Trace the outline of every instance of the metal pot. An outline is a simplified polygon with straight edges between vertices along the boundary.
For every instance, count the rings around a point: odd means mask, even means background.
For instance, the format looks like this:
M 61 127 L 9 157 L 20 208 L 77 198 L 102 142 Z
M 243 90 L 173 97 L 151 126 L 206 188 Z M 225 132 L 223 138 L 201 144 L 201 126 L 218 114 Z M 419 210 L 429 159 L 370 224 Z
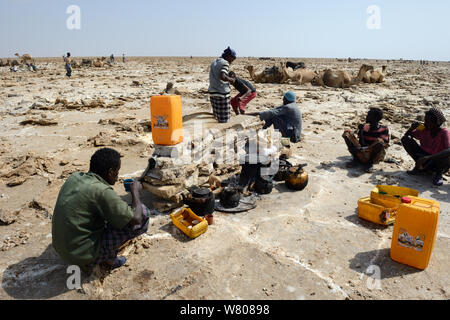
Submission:
M 220 204 L 225 208 L 234 208 L 238 206 L 240 201 L 240 193 L 238 188 L 228 187 L 226 187 L 222 192 L 220 195 Z
M 277 173 L 274 177 L 274 180 L 277 181 L 285 181 L 288 175 L 289 168 L 293 167 L 292 166 L 292 164 L 286 160 L 280 159 L 279 162 L 279 169 Z
M 289 168 L 285 182 L 285 184 L 289 189 L 298 190 L 302 190 L 307 186 L 308 182 L 308 176 L 307 172 L 302 169 L 308 164 L 303 164 L 298 166 Z
M 273 184 L 272 180 L 267 180 L 261 177 L 258 177 L 255 182 L 254 187 L 253 187 L 256 192 L 260 194 L 269 194 L 271 193 L 273 188 Z
M 183 200 L 184 204 L 188 205 L 191 210 L 198 216 L 203 216 L 208 214 L 212 214 L 214 211 L 215 201 L 215 197 L 212 191 L 208 188 L 192 188 L 188 196 L 183 196 Z

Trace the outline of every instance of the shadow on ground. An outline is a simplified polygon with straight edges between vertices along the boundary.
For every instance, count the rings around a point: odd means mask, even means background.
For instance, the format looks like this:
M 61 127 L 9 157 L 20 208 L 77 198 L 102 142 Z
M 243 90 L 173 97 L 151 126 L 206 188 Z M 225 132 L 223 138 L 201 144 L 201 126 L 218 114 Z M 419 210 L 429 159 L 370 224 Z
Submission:
M 58 255 L 50 244 L 43 253 L 38 257 L 34 257 L 28 258 L 16 264 L 9 266 L 4 272 L 2 278 L 2 287 L 8 295 L 16 299 L 47 299 L 61 295 L 69 290 L 66 283 L 69 275 L 66 272 L 68 265 L 58 257 Z
M 381 249 L 365 252 L 358 253 L 354 258 L 349 261 L 350 263 L 349 267 L 357 272 L 366 274 L 370 276 L 374 276 L 374 269 L 370 270 L 369 266 L 372 265 L 380 267 L 380 279 L 384 279 L 395 278 L 402 276 L 421 272 L 421 270 L 402 264 L 396 262 L 390 258 L 390 248 Z
M 171 222 L 168 223 L 160 227 L 160 230 L 168 233 L 176 240 L 184 243 L 187 242 L 189 242 L 193 240 L 195 240 L 190 238 L 186 235 L 180 230 Z

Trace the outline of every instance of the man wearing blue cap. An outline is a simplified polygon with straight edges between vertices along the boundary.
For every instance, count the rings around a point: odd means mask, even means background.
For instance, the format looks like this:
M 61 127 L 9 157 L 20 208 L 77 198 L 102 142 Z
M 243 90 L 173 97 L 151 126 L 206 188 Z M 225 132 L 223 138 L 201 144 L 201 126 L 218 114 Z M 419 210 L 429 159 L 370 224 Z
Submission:
M 235 80 L 228 75 L 230 64 L 235 60 L 237 56 L 235 51 L 229 47 L 223 51 L 223 53 L 221 57 L 213 61 L 211 65 L 209 78 L 210 82 L 209 90 L 210 98 L 214 116 L 218 121 L 220 123 L 227 123 L 230 117 L 230 108 L 231 94 L 230 83 Z
M 280 131 L 283 137 L 290 138 L 291 142 L 295 143 L 301 141 L 302 121 L 302 114 L 296 102 L 296 97 L 295 92 L 289 91 L 283 95 L 283 105 L 273 109 L 258 113 L 254 113 L 248 114 L 259 116 L 261 120 L 265 120 L 264 130 L 272 125 L 273 125 L 275 129 Z

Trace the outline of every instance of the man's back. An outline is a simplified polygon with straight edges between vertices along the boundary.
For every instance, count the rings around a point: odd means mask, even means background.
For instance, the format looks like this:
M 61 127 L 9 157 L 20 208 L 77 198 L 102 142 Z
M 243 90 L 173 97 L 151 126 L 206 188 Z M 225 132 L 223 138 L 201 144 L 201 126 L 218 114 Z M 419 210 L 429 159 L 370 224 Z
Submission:
M 302 116 L 301 111 L 296 102 L 292 102 L 282 106 L 266 111 L 260 113 L 261 120 L 266 120 L 271 118 L 276 117 L 281 119 L 285 125 L 285 129 L 289 132 L 292 139 L 297 142 L 301 139 L 302 123 Z
M 228 94 L 231 90 L 228 82 L 221 80 L 221 73 L 223 72 L 228 75 L 229 68 L 229 64 L 226 60 L 222 58 L 218 58 L 212 62 L 210 69 L 210 73 L 209 78 L 210 82 L 209 91 L 211 93 Z
M 101 240 L 106 220 L 115 227 L 120 229 L 127 225 L 133 216 L 133 211 L 128 206 L 100 176 L 91 172 L 87 173 L 77 172 L 71 175 L 60 190 L 54 212 L 52 223 L 53 247 L 66 262 L 81 265 L 85 265 L 94 261 L 100 249 Z

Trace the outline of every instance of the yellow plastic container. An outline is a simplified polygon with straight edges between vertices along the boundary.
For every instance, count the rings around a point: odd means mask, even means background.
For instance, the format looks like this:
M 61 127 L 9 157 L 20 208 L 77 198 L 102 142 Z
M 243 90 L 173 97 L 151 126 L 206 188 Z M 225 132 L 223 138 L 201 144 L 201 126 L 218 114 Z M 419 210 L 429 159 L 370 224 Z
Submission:
M 190 238 L 195 238 L 206 232 L 208 228 L 208 222 L 205 220 L 197 216 L 191 209 L 187 208 L 182 208 L 175 211 L 170 215 L 172 220 L 173 224 Z
M 438 202 L 431 200 L 414 197 L 407 197 L 411 199 L 411 203 L 407 204 L 403 203 L 399 206 L 393 232 L 390 254 L 393 260 L 422 270 L 426 269 L 429 263 L 437 234 L 437 229 L 440 210 L 440 206 Z
M 395 208 L 401 204 L 401 198 L 406 196 L 410 196 L 419 197 L 419 191 L 412 189 L 403 187 L 383 185 L 378 185 L 372 190 L 371 195 L 371 203 L 379 205 L 388 208 Z
M 359 199 L 358 204 L 358 216 L 363 219 L 382 225 L 390 225 L 394 223 L 396 218 L 396 214 L 397 208 L 386 208 L 382 206 L 375 204 L 371 203 L 371 198 L 369 197 Z
M 181 97 L 176 95 L 165 95 L 163 96 L 155 96 L 151 97 L 150 105 L 151 119 L 152 135 L 154 143 L 158 145 L 164 145 L 168 146 L 175 145 L 183 141 L 182 105 Z

